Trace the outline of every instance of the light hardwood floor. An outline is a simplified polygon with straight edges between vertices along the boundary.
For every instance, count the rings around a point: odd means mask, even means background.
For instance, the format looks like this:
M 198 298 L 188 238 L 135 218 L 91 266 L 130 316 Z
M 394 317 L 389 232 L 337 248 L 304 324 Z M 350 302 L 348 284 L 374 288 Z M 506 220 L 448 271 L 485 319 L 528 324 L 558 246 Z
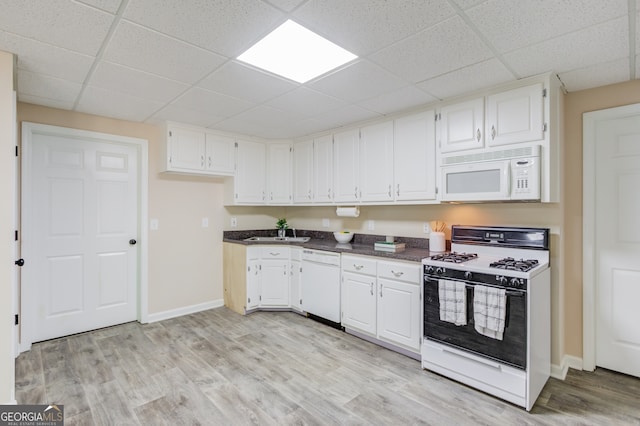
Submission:
M 16 363 L 17 401 L 22 404 L 57 403 L 65 405 L 66 425 L 177 425 L 375 424 L 386 425 L 424 424 L 441 425 L 547 425 L 570 424 L 600 425 L 640 424 L 640 380 L 601 369 L 593 373 L 570 371 L 565 381 L 550 379 L 531 412 L 422 369 L 419 362 L 295 314 L 291 313 L 261 312 L 242 317 L 224 307 L 148 325 L 131 323 L 36 344 L 31 351 L 20 355 Z

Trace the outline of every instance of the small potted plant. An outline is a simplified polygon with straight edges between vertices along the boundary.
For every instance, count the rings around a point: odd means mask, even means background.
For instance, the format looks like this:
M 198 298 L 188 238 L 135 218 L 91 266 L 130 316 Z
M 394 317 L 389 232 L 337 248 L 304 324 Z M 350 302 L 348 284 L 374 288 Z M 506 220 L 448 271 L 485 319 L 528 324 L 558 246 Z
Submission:
M 276 224 L 276 227 L 278 231 L 278 238 L 284 238 L 286 233 L 286 229 L 288 228 L 288 224 L 286 218 L 279 218 Z

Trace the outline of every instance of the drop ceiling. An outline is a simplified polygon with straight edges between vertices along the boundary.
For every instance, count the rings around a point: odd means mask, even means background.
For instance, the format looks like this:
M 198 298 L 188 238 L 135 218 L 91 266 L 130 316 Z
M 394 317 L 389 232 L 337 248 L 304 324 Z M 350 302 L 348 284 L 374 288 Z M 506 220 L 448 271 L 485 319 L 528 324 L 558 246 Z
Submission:
M 17 54 L 18 101 L 157 125 L 168 120 L 269 139 L 291 139 L 411 109 L 472 91 L 547 72 L 556 72 L 568 92 L 636 79 L 640 74 L 640 32 L 638 28 L 640 0 L 167 0 L 4 0 L 0 17 L 0 49 Z M 359 59 L 303 85 L 258 70 L 234 60 L 238 55 L 289 18 L 358 55 Z

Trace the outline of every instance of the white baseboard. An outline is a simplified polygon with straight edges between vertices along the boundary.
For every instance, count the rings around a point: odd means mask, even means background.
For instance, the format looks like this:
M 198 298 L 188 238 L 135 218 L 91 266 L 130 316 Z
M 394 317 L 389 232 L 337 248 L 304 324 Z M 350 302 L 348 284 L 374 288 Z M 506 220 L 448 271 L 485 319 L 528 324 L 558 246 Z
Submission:
M 564 355 L 560 365 L 551 364 L 551 376 L 558 379 L 563 380 L 565 379 L 569 368 L 580 370 L 584 369 L 583 368 L 583 362 L 582 358 L 577 357 L 568 355 Z
M 151 323 L 186 315 L 224 306 L 224 299 L 219 299 L 199 304 L 192 305 L 170 310 L 156 313 L 149 314 L 147 318 L 149 323 Z

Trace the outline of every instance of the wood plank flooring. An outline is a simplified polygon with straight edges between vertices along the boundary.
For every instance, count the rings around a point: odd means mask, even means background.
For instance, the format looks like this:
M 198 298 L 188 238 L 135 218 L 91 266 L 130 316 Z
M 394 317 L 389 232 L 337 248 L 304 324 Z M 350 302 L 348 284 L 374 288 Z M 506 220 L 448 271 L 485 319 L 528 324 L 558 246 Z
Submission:
M 16 393 L 19 404 L 52 403 L 65 404 L 66 425 L 281 425 L 285 424 L 336 425 L 376 424 L 381 425 L 429 424 L 434 425 L 605 425 L 640 424 L 640 380 L 601 369 L 593 373 L 570 371 L 565 382 L 551 378 L 531 412 L 422 369 L 419 362 L 293 313 L 261 312 L 242 317 L 224 307 L 147 325 L 131 323 L 36 344 L 16 360 Z

